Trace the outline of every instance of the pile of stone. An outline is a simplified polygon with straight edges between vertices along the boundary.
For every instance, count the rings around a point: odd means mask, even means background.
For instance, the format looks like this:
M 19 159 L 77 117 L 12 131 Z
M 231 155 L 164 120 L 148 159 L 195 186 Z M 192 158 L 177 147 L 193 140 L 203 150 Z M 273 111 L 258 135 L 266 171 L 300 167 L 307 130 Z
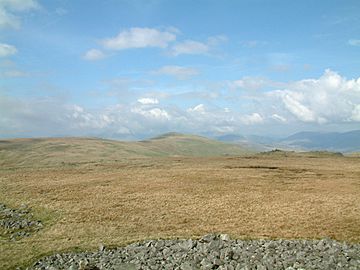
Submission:
M 23 204 L 19 209 L 13 209 L 8 207 L 4 204 L 0 203 L 0 231 L 3 238 L 9 239 L 15 241 L 23 237 L 28 237 L 33 233 L 39 230 L 43 227 L 42 222 L 34 219 L 31 210 L 28 206 Z
M 205 269 L 239 270 L 244 269 L 285 269 L 289 270 L 298 269 L 360 269 L 360 244 L 347 244 L 328 239 L 318 240 L 231 240 L 228 235 L 223 234 L 217 235 L 211 234 L 205 236 L 198 240 L 154 240 L 131 244 L 123 248 L 109 249 L 100 246 L 99 250 L 95 252 L 71 253 L 57 254 L 41 259 L 28 269 L 83 269 L 119 269 L 177 269 L 182 270 Z

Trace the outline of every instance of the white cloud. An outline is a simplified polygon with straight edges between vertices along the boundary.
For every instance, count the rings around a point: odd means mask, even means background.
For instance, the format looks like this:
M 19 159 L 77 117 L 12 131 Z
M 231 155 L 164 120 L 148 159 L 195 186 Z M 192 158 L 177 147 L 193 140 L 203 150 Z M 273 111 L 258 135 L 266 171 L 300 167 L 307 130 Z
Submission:
M 0 29 L 3 28 L 12 28 L 16 29 L 20 28 L 21 22 L 20 18 L 18 16 L 14 15 L 19 12 L 23 12 L 39 8 L 40 7 L 37 1 L 35 0 L 0 0 Z
M 355 106 L 351 114 L 350 120 L 357 122 L 360 122 L 360 104 L 359 104 Z
M 316 117 L 314 112 L 309 109 L 309 108 L 302 104 L 301 105 L 301 100 L 298 100 L 299 95 L 296 95 L 290 92 L 289 93 L 285 93 L 282 97 L 282 99 L 284 103 L 286 108 L 300 120 L 306 122 L 312 122 L 316 121 Z
M 225 42 L 229 39 L 226 36 L 222 35 L 218 35 L 216 36 L 212 36 L 208 37 L 206 41 L 202 42 L 193 40 L 185 40 L 176 44 L 173 45 L 170 49 L 168 53 L 173 56 L 177 56 L 183 54 L 189 54 L 194 55 L 198 54 L 207 55 L 211 55 L 214 50 L 219 45 Z
M 163 67 L 157 70 L 151 72 L 152 74 L 161 75 L 170 75 L 176 77 L 177 79 L 184 80 L 192 76 L 194 76 L 198 74 L 199 73 L 197 69 L 187 67 L 177 66 L 163 66 Z
M 276 65 L 272 65 L 270 68 L 272 71 L 281 73 L 290 71 L 291 67 L 291 65 L 287 64 L 274 64 Z
M 155 118 L 166 119 L 166 120 L 170 120 L 170 116 L 168 112 L 162 109 L 158 108 L 154 108 L 149 111 L 149 115 L 150 115 Z
M 349 80 L 330 70 L 326 70 L 320 78 L 316 79 L 306 79 L 289 83 L 286 85 L 285 89 L 272 91 L 266 95 L 280 99 L 285 110 L 302 122 L 323 124 L 326 123 L 335 123 L 351 121 L 357 119 L 357 107 L 360 102 L 360 78 Z M 271 99 L 266 102 L 275 103 L 275 100 Z
M 176 35 L 172 32 L 166 31 L 161 31 L 156 29 L 150 28 L 130 28 L 129 30 L 125 30 L 119 33 L 116 37 L 104 39 L 102 43 L 105 48 L 115 50 L 121 50 L 133 48 L 158 47 L 161 48 L 167 48 L 168 44 L 176 39 Z
M 229 82 L 229 85 L 231 89 L 236 89 L 238 88 L 246 90 L 257 90 L 262 88 L 266 86 L 272 86 L 274 83 L 271 81 L 265 78 L 257 77 L 250 77 L 246 76 L 239 80 L 237 80 Z
M 228 38 L 224 35 L 219 35 L 215 36 L 212 36 L 208 38 L 207 44 L 210 46 L 216 46 L 220 44 L 228 41 Z
M 8 12 L 0 6 L 0 29 L 3 28 L 11 28 L 18 29 L 20 26 L 20 19 L 16 16 L 15 16 Z
M 14 11 L 26 11 L 32 9 L 38 8 L 39 6 L 39 5 L 36 0 L 0 0 L 0 6 L 3 8 L 8 9 Z
M 276 132 L 281 129 L 286 131 L 281 133 L 291 132 L 300 126 L 305 129 L 323 125 L 339 130 L 343 127 L 356 129 L 359 125 L 360 119 L 360 78 L 348 79 L 333 71 L 327 70 L 318 78 L 312 78 L 282 84 L 282 89 L 264 92 L 258 91 L 250 96 L 246 93 L 246 100 L 241 95 L 239 103 L 231 96 L 232 92 L 227 97 L 225 91 L 215 100 L 206 99 L 200 96 L 192 96 L 191 102 L 196 101 L 196 105 L 183 108 L 175 104 L 184 104 L 183 97 L 171 96 L 162 97 L 165 102 L 158 103 L 157 95 L 146 90 L 140 93 L 132 93 L 129 99 L 125 99 L 121 89 L 123 103 L 92 110 L 78 104 L 66 104 L 62 101 L 48 98 L 24 99 L 7 98 L 0 95 L 0 134 L 8 136 L 58 136 L 63 135 L 114 136 L 128 134 L 144 134 L 148 136 L 174 130 L 191 133 L 223 133 L 230 132 L 234 133 L 253 132 Z M 126 102 L 137 97 L 137 102 Z
M 141 107 L 135 107 L 131 109 L 131 112 L 137 114 L 141 115 L 148 119 L 153 120 L 158 120 L 163 121 L 170 120 L 171 118 L 170 114 L 165 110 L 160 108 L 154 108 L 148 109 Z
M 17 53 L 17 51 L 16 47 L 13 46 L 8 44 L 2 43 L 0 43 L 0 57 L 7 57 L 13 55 Z
M 96 49 L 90 49 L 84 54 L 83 59 L 91 61 L 94 61 L 103 59 L 107 56 L 100 50 Z
M 348 42 L 349 45 L 354 46 L 360 46 L 360 39 L 350 39 Z
M 150 105 L 157 104 L 159 103 L 158 99 L 154 98 L 139 98 L 141 99 L 136 100 L 140 103 L 144 105 Z
M 196 105 L 196 106 L 192 108 L 188 108 L 187 111 L 190 113 L 194 113 L 205 114 L 206 112 L 204 104 L 200 104 Z
M 206 44 L 201 42 L 191 40 L 187 40 L 180 43 L 174 45 L 171 49 L 170 53 L 175 56 L 177 56 L 183 54 L 207 54 L 209 51 L 210 50 L 209 45 Z
M 249 115 L 245 115 L 241 117 L 241 121 L 246 125 L 250 125 L 259 124 L 263 123 L 264 121 L 263 117 L 258 113 L 253 113 Z
M 283 116 L 276 114 L 274 114 L 270 117 L 273 119 L 280 122 L 285 122 L 283 123 L 287 122 L 286 118 L 283 117 Z

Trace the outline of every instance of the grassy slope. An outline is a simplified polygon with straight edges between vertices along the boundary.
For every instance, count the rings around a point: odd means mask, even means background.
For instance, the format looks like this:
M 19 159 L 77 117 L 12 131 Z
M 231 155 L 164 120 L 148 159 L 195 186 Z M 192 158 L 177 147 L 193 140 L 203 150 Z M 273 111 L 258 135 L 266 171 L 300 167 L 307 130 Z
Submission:
M 27 238 L 17 241 L 0 241 L 0 268 L 6 270 L 30 263 L 40 256 L 66 250 L 96 250 L 101 242 L 106 246 L 117 246 L 144 239 L 197 237 L 212 232 L 228 233 L 237 238 L 304 238 L 308 239 L 328 237 L 342 241 L 360 242 L 360 187 L 359 183 L 360 173 L 359 158 L 335 156 L 319 157 L 294 155 L 288 156 L 263 154 L 243 157 L 161 157 L 132 159 L 108 163 L 90 163 L 85 166 L 63 166 L 43 168 L 22 167 L 14 166 L 14 170 L 0 166 L 0 201 L 15 209 L 24 203 L 32 208 L 36 218 L 44 221 L 44 229 Z
M 77 163 L 102 162 L 142 157 L 181 156 L 210 156 L 233 155 L 239 155 L 250 152 L 243 147 L 235 145 L 224 143 L 198 136 L 170 133 L 147 141 L 133 142 L 126 142 L 93 138 L 55 138 L 33 139 L 22 139 L 4 140 L 0 141 L 0 166 L 55 166 L 63 163 L 68 164 Z

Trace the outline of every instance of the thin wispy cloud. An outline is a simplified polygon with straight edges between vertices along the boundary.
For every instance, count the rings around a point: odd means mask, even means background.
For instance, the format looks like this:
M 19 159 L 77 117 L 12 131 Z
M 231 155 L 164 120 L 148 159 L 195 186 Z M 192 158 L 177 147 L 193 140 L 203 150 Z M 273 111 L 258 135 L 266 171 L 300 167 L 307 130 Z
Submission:
M 12 78 L 16 78 L 25 77 L 29 76 L 29 73 L 19 70 L 16 70 L 12 69 L 13 70 L 9 70 L 1 72 L 0 73 L 0 77 Z
M 354 46 L 360 46 L 360 39 L 350 39 L 348 42 L 349 45 Z
M 174 56 L 178 56 L 183 54 L 198 55 L 208 55 L 214 47 L 215 47 L 229 40 L 228 39 L 227 37 L 223 35 L 218 35 L 220 36 L 212 36 L 208 38 L 205 42 L 203 42 L 192 40 L 185 40 L 174 45 L 172 47 L 170 50 L 170 54 Z
M 17 53 L 17 50 L 15 46 L 4 43 L 0 43 L 0 57 L 8 57 L 13 55 Z
M 95 49 L 90 49 L 83 55 L 83 59 L 91 61 L 95 61 L 100 60 L 105 58 L 106 56 L 101 50 Z
M 106 38 L 101 42 L 104 47 L 108 49 L 115 50 L 122 50 L 134 48 L 142 48 L 151 47 L 166 48 L 170 42 L 176 41 L 176 35 L 172 32 L 166 31 L 162 31 L 157 29 L 151 28 L 130 28 L 130 29 L 122 31 L 116 36 L 111 38 Z
M 19 29 L 21 25 L 21 19 L 19 15 L 17 14 L 24 12 L 36 9 L 38 9 L 40 6 L 36 0 L 1 0 L 0 3 L 0 29 L 10 28 L 15 29 Z
M 178 79 L 180 80 L 184 80 L 197 75 L 199 74 L 199 71 L 197 69 L 189 67 L 177 66 L 164 66 L 159 69 L 152 71 L 151 70 L 151 74 L 158 75 L 166 75 L 173 76 Z
M 158 99 L 154 98 L 139 98 L 141 99 L 136 100 L 140 103 L 144 105 L 150 105 L 159 104 L 159 103 Z
M 171 50 L 171 54 L 175 56 L 177 56 L 183 54 L 205 54 L 209 52 L 209 46 L 206 44 L 198 41 L 190 40 L 186 40 L 173 46 Z

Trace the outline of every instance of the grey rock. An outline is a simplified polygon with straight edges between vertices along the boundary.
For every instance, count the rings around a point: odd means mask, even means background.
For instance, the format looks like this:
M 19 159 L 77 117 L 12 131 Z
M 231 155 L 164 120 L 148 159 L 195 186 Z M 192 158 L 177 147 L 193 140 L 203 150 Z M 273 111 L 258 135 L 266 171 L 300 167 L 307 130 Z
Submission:
M 99 252 L 101 252 L 105 250 L 105 246 L 102 244 L 100 244 L 99 247 Z
M 210 234 L 203 236 L 200 240 L 200 242 L 206 242 L 208 243 L 216 239 L 216 235 L 212 234 Z
M 220 239 L 223 241 L 230 241 L 230 236 L 227 234 L 220 234 Z
M 123 263 L 119 264 L 113 267 L 114 270 L 135 270 L 137 269 L 135 264 L 126 263 Z
M 180 267 L 181 270 L 192 270 L 196 269 L 195 265 L 193 263 L 189 262 L 185 262 L 181 264 Z
M 175 269 L 181 270 L 200 269 L 243 270 L 261 269 L 263 270 L 282 269 L 360 269 L 360 244 L 351 244 L 337 242 L 329 239 L 317 240 L 254 240 L 246 241 L 229 239 L 220 235 L 210 234 L 198 240 L 154 240 L 131 244 L 126 247 L 112 249 L 100 248 L 95 252 L 69 253 L 55 255 L 42 258 L 29 269 L 49 269 L 53 267 L 60 269 L 81 269 L 85 270 L 96 269 Z
M 40 230 L 43 226 L 41 221 L 35 220 L 34 219 L 29 207 L 26 205 L 21 205 L 19 209 L 13 209 L 6 207 L 6 205 L 0 203 L 0 225 L 4 230 L 5 237 L 12 241 L 18 240 L 24 237 L 28 237 L 32 234 Z

